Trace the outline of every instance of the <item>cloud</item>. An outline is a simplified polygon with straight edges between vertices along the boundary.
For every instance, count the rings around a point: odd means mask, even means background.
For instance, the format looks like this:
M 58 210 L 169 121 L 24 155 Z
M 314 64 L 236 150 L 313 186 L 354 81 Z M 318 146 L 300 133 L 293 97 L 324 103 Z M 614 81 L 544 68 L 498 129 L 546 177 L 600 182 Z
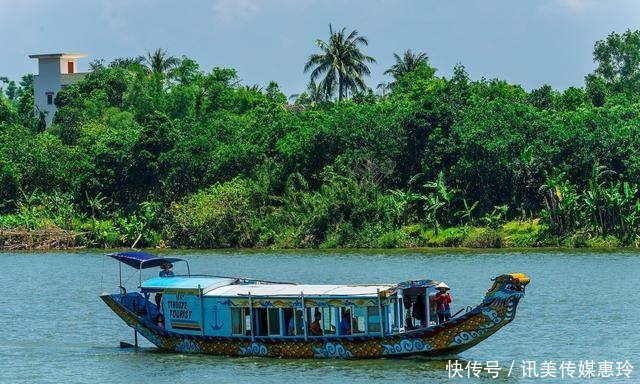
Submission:
M 581 13 L 591 8 L 594 4 L 594 0 L 554 0 L 555 3 L 560 6 L 569 10 L 574 13 Z
M 257 15 L 261 11 L 258 0 L 217 0 L 214 4 L 214 21 L 218 26 L 227 27 L 245 23 Z

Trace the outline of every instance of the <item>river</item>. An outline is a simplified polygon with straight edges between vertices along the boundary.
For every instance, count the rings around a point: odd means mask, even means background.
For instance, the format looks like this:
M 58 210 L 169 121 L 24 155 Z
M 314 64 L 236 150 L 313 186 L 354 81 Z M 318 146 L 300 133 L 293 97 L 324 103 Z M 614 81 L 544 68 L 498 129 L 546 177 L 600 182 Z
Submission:
M 143 340 L 139 349 L 120 349 L 119 341 L 133 342 L 133 333 L 98 297 L 102 291 L 116 292 L 118 283 L 118 263 L 98 251 L 38 253 L 0 253 L 3 277 L 0 303 L 0 383 L 353 383 L 404 383 L 475 382 L 498 383 L 574 382 L 613 383 L 640 382 L 640 295 L 638 291 L 640 255 L 637 251 L 578 251 L 556 250 L 499 251 L 483 252 L 458 250 L 324 251 L 167 251 L 163 255 L 182 256 L 189 261 L 191 272 L 313 283 L 390 283 L 419 278 L 443 279 L 452 289 L 453 311 L 478 304 L 491 284 L 490 278 L 506 272 L 523 272 L 532 278 L 513 322 L 485 341 L 449 361 L 418 359 L 351 361 L 213 357 L 160 352 Z M 123 278 L 131 288 L 137 284 L 138 275 L 123 267 Z M 487 368 L 487 362 L 498 365 L 494 370 Z M 474 367 L 482 371 L 474 378 Z M 176 273 L 183 272 L 176 263 Z

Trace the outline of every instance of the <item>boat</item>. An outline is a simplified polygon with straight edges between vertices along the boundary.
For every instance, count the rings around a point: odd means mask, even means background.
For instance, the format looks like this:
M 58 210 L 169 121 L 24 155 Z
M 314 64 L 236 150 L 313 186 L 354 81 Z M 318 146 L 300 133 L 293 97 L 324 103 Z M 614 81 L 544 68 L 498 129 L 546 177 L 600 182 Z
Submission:
M 440 322 L 434 308 L 434 299 L 439 281 L 428 279 L 406 281 L 394 284 L 358 285 L 317 285 L 267 281 L 248 278 L 202 275 L 191 275 L 187 260 L 173 257 L 159 257 L 145 252 L 125 251 L 107 255 L 119 261 L 120 289 L 117 293 L 103 293 L 100 297 L 135 333 L 141 335 L 162 350 L 189 353 L 236 356 L 263 356 L 287 358 L 379 358 L 417 355 L 435 357 L 455 355 L 472 347 L 490 336 L 514 319 L 517 306 L 530 279 L 522 273 L 502 274 L 492 279 L 492 285 L 478 306 L 459 311 L 448 320 Z M 142 279 L 142 271 L 167 264 L 186 263 L 186 274 Z M 122 285 L 122 265 L 140 270 L 136 292 L 128 292 Z

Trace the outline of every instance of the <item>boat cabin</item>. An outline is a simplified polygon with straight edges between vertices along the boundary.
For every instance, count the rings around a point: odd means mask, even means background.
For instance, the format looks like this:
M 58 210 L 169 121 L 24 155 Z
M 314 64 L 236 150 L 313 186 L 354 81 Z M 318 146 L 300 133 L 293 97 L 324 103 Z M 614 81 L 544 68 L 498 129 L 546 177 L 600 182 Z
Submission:
M 305 338 L 369 336 L 383 336 L 407 332 L 435 325 L 437 320 L 432 298 L 436 291 L 437 280 L 417 280 L 394 284 L 370 285 L 319 285 L 273 282 L 233 277 L 209 276 L 193 276 L 189 274 L 169 277 L 154 277 L 140 282 L 140 292 L 121 292 L 118 299 L 123 306 L 135 314 L 144 318 L 155 327 L 182 334 L 216 337 L 263 338 Z M 157 267 L 168 261 L 173 263 L 185 260 L 174 258 L 161 258 L 139 252 L 125 252 L 108 255 L 138 269 Z

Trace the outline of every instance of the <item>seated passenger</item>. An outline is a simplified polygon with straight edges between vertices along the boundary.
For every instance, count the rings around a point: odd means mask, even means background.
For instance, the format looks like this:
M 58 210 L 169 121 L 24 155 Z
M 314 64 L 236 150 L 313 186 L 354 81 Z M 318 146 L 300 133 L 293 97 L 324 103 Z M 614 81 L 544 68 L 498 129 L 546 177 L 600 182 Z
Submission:
M 311 335 L 316 336 L 321 336 L 323 335 L 323 331 L 320 324 L 321 317 L 321 313 L 317 311 L 314 314 L 314 320 L 311 324 L 310 327 L 310 331 Z
M 165 328 L 164 323 L 164 316 L 162 314 L 158 314 L 156 318 L 156 325 L 161 328 Z
M 287 334 L 291 336 L 296 335 L 300 335 L 304 334 L 303 321 L 304 323 L 302 316 L 302 310 L 296 310 L 295 318 L 295 322 L 293 316 L 290 320 L 288 326 L 288 330 Z
M 159 276 L 162 277 L 174 277 L 175 275 L 173 271 L 171 270 L 172 266 L 172 264 L 168 262 L 166 262 L 161 265 L 161 269 L 163 269 L 159 272 Z
M 339 327 L 340 333 L 340 335 L 351 335 L 351 314 L 349 309 L 346 309 L 343 314 Z

